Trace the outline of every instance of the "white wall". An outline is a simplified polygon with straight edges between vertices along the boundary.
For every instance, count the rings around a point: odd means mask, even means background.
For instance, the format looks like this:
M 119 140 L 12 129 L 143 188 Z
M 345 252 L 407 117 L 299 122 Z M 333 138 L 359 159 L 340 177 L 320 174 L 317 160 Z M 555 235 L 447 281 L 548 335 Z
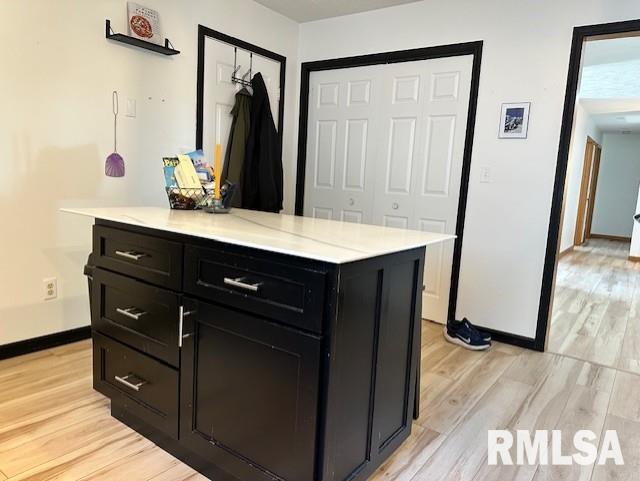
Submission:
M 485 42 L 461 271 L 458 316 L 465 315 L 481 325 L 529 337 L 535 334 L 561 121 L 572 32 L 574 26 L 640 18 L 640 4 L 635 0 L 541 0 L 534 2 L 508 2 L 500 0 L 460 0 L 447 2 L 424 1 L 377 11 L 305 24 L 301 25 L 300 58 L 305 61 L 480 40 Z M 528 140 L 498 140 L 497 135 L 501 102 L 515 102 L 532 101 L 529 135 Z M 491 169 L 492 183 L 480 183 L 478 175 L 483 166 Z
M 595 201 L 592 228 L 592 233 L 631 238 L 634 224 L 633 216 L 635 215 L 638 192 L 638 187 L 640 183 L 640 134 L 604 133 L 603 138 L 603 149 Z
M 160 11 L 164 31 L 181 54 L 170 58 L 105 40 L 104 20 L 111 17 L 114 30 L 126 31 L 126 0 L 7 0 L 0 2 L 0 91 L 2 95 L 2 113 L 0 120 L 0 218 L 2 234 L 0 244 L 0 345 L 85 325 L 89 322 L 86 282 L 81 271 L 90 250 L 90 221 L 57 212 L 60 207 L 74 205 L 165 205 L 160 157 L 194 145 L 195 133 L 197 27 L 199 23 L 285 55 L 288 60 L 284 156 L 286 185 L 293 185 L 297 87 L 298 24 L 249 0 L 147 0 L 143 3 Z M 104 177 L 104 159 L 112 150 L 111 90 L 119 89 L 122 115 L 127 97 L 137 99 L 137 119 L 120 116 L 119 149 L 126 160 L 127 174 L 123 180 Z M 42 278 L 59 277 L 59 300 L 43 302 Z M 292 210 L 293 194 L 290 188 L 286 199 L 287 209 Z
M 590 137 L 600 144 L 602 143 L 602 135 L 596 126 L 592 117 L 584 108 L 580 103 L 576 103 L 576 108 L 573 131 L 572 135 L 565 188 L 565 194 L 563 218 L 563 224 L 561 234 L 561 252 L 564 251 L 574 245 L 574 236 L 576 227 L 578 204 L 581 186 L 585 152 L 587 137 Z

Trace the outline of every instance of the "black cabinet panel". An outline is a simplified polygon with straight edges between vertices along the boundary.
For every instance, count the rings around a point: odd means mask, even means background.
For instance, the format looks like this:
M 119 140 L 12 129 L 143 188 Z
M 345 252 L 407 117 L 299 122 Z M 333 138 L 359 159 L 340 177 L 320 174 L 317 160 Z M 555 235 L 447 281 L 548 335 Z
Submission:
M 152 236 L 129 232 L 99 225 L 95 225 L 93 236 L 93 258 L 97 266 L 134 277 L 154 284 L 176 290 L 182 290 L 182 278 L 183 244 Z
M 411 422 L 411 415 L 408 411 L 412 362 L 412 350 L 414 331 L 414 296 L 416 292 L 414 286 L 406 282 L 406 279 L 415 278 L 417 270 L 417 261 L 408 261 L 385 269 L 379 328 L 378 354 L 376 374 L 375 413 L 374 436 L 375 447 L 380 451 L 402 430 Z
M 94 272 L 92 295 L 92 324 L 93 328 L 172 365 L 178 368 L 179 362 L 179 314 L 181 296 L 170 291 L 145 284 L 130 278 L 99 269 Z
M 241 479 L 262 479 L 273 477 L 294 481 L 313 481 L 315 455 L 320 353 L 320 339 L 273 323 L 261 318 L 201 302 L 188 301 L 188 310 L 194 313 L 185 319 L 185 340 L 183 354 L 182 387 L 183 402 L 182 439 L 202 456 L 217 456 L 230 472 Z M 246 473 L 244 478 L 236 469 L 247 470 L 246 466 L 238 466 L 240 460 L 256 467 L 254 473 Z
M 330 380 L 329 402 L 327 416 L 329 438 L 327 444 L 329 463 L 325 465 L 325 480 L 344 480 L 363 468 L 369 461 L 372 407 L 372 397 L 376 342 L 376 322 L 378 315 L 379 292 L 382 280 L 382 273 L 376 270 L 366 270 L 345 275 L 341 280 L 338 318 L 335 327 L 331 349 L 333 353 Z
M 188 245 L 185 251 L 185 291 L 191 294 L 270 317 L 275 320 L 318 333 L 321 333 L 324 310 L 325 273 L 310 269 L 305 269 L 257 258 L 233 254 L 220 250 L 207 249 Z
M 178 371 L 167 366 L 118 342 L 93 332 L 94 388 L 111 398 L 126 410 L 176 439 L 178 438 L 178 398 L 179 394 Z

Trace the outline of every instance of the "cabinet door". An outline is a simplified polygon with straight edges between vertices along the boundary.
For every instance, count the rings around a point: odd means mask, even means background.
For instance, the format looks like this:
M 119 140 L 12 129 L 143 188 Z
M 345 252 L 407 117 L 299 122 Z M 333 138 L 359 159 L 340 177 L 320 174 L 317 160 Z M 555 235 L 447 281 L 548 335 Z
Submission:
M 244 481 L 279 479 L 295 481 L 313 480 L 316 444 L 316 425 L 319 379 L 320 339 L 270 322 L 257 316 L 187 298 L 186 307 L 181 372 L 181 440 L 190 448 L 232 475 Z

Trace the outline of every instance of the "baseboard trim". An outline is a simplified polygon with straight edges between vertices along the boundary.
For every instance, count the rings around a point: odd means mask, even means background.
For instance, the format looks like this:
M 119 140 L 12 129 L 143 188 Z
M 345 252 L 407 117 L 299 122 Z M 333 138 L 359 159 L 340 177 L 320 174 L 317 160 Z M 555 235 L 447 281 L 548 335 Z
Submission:
M 502 342 L 502 343 L 537 351 L 544 352 L 544 346 L 537 345 L 535 339 L 508 333 L 483 327 L 479 328 L 491 334 L 492 341 Z
M 628 259 L 629 261 L 634 262 L 640 262 L 640 257 L 638 256 L 629 256 Z
M 87 339 L 91 338 L 91 326 L 87 326 L 78 328 L 35 338 L 25 340 L 0 346 L 0 360 L 15 357 L 26 354 Z
M 631 238 L 630 237 L 622 236 L 618 236 L 606 234 L 602 234 L 592 233 L 589 236 L 590 238 L 617 241 L 630 242 Z
M 558 261 L 559 260 L 570 253 L 573 252 L 575 246 L 572 245 L 559 253 L 558 257 Z

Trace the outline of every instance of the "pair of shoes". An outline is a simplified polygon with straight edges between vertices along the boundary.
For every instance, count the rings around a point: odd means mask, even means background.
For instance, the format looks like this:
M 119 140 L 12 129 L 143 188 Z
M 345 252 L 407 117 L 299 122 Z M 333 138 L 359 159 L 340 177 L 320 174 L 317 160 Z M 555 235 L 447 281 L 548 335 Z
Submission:
M 451 320 L 447 321 L 447 324 L 444 329 L 444 337 L 448 342 L 459 345 L 471 350 L 487 350 L 491 345 L 491 338 L 490 334 L 480 330 L 471 324 L 466 317 L 461 321 Z

